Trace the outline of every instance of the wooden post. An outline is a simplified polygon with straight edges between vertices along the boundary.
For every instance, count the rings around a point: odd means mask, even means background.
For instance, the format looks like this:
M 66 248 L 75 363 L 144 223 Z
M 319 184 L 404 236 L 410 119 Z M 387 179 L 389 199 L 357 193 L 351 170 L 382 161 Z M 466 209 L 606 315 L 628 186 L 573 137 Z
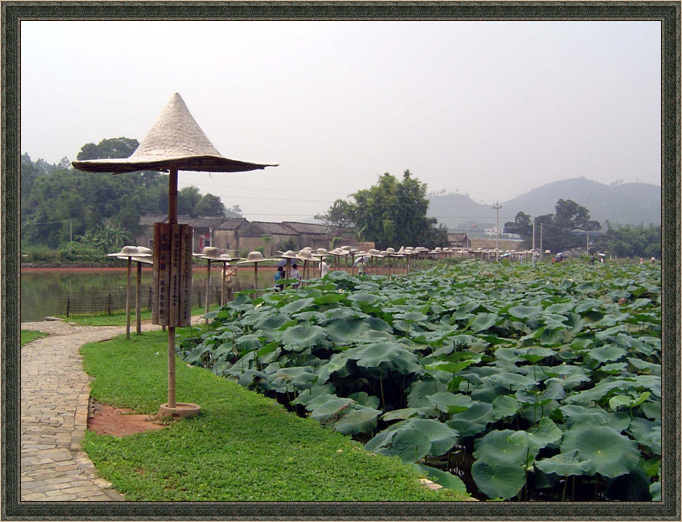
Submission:
M 132 261 L 130 256 L 128 256 L 127 261 L 127 276 L 126 299 L 126 339 L 130 339 L 130 308 L 131 304 L 130 300 L 131 284 L 131 269 Z
M 211 269 L 211 261 L 209 258 L 207 261 L 207 276 L 206 289 L 205 312 L 207 313 L 209 312 L 210 302 L 210 295 L 211 287 L 210 289 Z M 208 323 L 208 318 L 207 321 Z
M 142 263 L 137 261 L 137 268 L 136 291 L 136 332 L 138 335 L 141 334 L 141 283 Z
M 258 289 L 258 262 L 254 262 L 254 289 Z M 256 296 L 256 294 L 253 295 Z
M 174 323 L 169 322 L 168 327 L 168 408 L 175 408 L 176 404 L 175 397 L 175 328 Z M 178 169 L 172 166 L 169 171 L 169 197 L 168 222 L 171 226 L 177 224 L 177 207 L 178 185 Z

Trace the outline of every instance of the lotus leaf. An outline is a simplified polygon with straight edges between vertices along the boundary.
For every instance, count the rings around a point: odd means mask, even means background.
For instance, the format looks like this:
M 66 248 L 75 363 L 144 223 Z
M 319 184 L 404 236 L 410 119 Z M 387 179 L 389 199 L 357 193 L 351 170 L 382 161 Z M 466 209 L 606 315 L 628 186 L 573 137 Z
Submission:
M 546 458 L 535 462 L 535 467 L 546 473 L 553 473 L 560 476 L 582 475 L 588 472 L 591 466 L 589 462 L 582 460 L 578 457 L 578 450 L 574 450 L 566 453 L 560 453 L 550 458 Z
M 386 422 L 394 420 L 403 420 L 414 417 L 421 418 L 431 418 L 437 416 L 437 412 L 434 408 L 423 407 L 421 408 L 409 408 L 393 410 L 384 414 L 381 418 Z
M 459 432 L 462 437 L 474 436 L 486 429 L 487 424 L 494 421 L 493 412 L 493 408 L 491 404 L 483 402 L 473 402 L 469 408 L 461 413 L 455 414 L 452 417 L 446 424 Z
M 495 325 L 500 319 L 498 315 L 494 313 L 479 313 L 468 322 L 467 327 L 468 328 L 476 332 L 480 332 L 488 329 Z
M 284 313 L 290 314 L 304 310 L 310 308 L 315 305 L 315 300 L 312 298 L 302 298 L 293 301 L 281 307 L 280 311 Z
M 522 431 L 506 430 L 493 430 L 475 441 L 475 450 L 473 454 L 476 459 L 486 461 L 494 465 L 500 462 L 511 463 L 520 466 L 524 466 L 531 461 L 534 456 L 530 451 L 527 433 Z
M 651 394 L 648 392 L 644 392 L 638 397 L 619 395 L 613 396 L 609 401 L 609 405 L 611 409 L 616 410 L 621 407 L 632 408 L 638 406 L 648 399 Z
M 348 320 L 340 319 L 329 321 L 326 325 L 326 333 L 329 339 L 336 343 L 344 343 L 359 336 L 364 332 L 371 328 L 365 319 L 359 319 L 357 318 Z
M 661 365 L 652 363 L 636 358 L 628 357 L 627 359 L 630 364 L 639 370 L 650 372 L 652 374 L 661 377 Z
M 470 405 L 472 401 L 470 397 L 462 394 L 455 394 L 448 392 L 441 392 L 428 397 L 427 397 L 433 406 L 442 412 L 450 414 L 459 413 L 465 411 Z
M 404 349 L 400 344 L 393 342 L 383 342 L 365 346 L 360 346 L 347 351 L 349 359 L 354 359 L 359 367 L 371 369 L 380 369 L 394 371 L 403 374 L 414 374 L 419 375 L 425 372 L 418 362 L 418 357 L 414 354 Z
M 351 407 L 343 411 L 336 420 L 328 420 L 325 424 L 332 427 L 336 430 L 345 435 L 353 435 L 361 433 L 369 433 L 375 429 L 377 425 L 377 419 L 382 411 L 356 404 L 352 404 Z
M 494 464 L 487 461 L 477 460 L 472 467 L 472 475 L 477 486 L 482 492 L 492 499 L 496 498 L 509 499 L 516 496 L 525 483 L 525 470 L 519 465 L 507 462 L 499 462 Z
M 495 399 L 492 404 L 493 409 L 492 412 L 492 416 L 494 420 L 499 420 L 507 417 L 511 417 L 519 411 L 520 405 L 518 401 L 512 397 L 504 395 L 506 396 L 500 396 Z
M 498 373 L 485 378 L 487 380 L 495 384 L 511 390 L 512 389 L 528 388 L 536 385 L 537 381 L 529 377 L 514 373 L 506 372 Z
M 268 374 L 267 379 L 272 389 L 280 393 L 285 393 L 289 391 L 310 389 L 317 378 L 311 367 L 289 367 L 279 369 L 273 374 Z
M 348 398 L 341 398 L 335 395 L 329 394 L 331 395 L 319 395 L 307 403 L 306 408 L 310 411 L 313 418 L 324 424 L 336 419 L 341 412 L 352 405 L 354 401 Z
M 649 448 L 654 455 L 661 455 L 661 424 L 660 420 L 655 421 L 651 421 L 641 418 L 633 418 L 627 430 L 635 439 L 640 444 Z
M 598 473 L 603 476 L 611 478 L 628 473 L 636 467 L 640 457 L 637 444 L 633 441 L 607 426 L 581 425 L 575 425 L 564 433 L 561 448 L 562 453 L 577 450 L 579 458 L 589 462 L 588 474 Z
M 661 410 L 661 401 L 647 401 L 641 405 L 641 408 L 647 418 L 661 421 L 662 408 Z
M 417 463 L 415 463 L 414 467 L 421 472 L 425 474 L 431 480 L 445 488 L 453 490 L 462 493 L 467 493 L 466 487 L 463 481 L 457 476 L 447 472 L 432 467 Z
M 282 341 L 286 346 L 290 346 L 294 351 L 298 351 L 318 345 L 322 345 L 326 339 L 326 331 L 321 326 L 302 324 L 287 329 L 282 336 Z
M 458 432 L 437 421 L 428 419 L 408 419 L 392 425 L 369 441 L 365 446 L 366 450 L 391 456 L 398 456 L 403 460 L 410 462 L 415 462 L 427 455 L 434 456 L 443 455 L 452 448 L 458 439 Z
M 652 501 L 661 501 L 661 482 L 659 481 L 652 484 L 651 485 L 649 489 L 651 495 Z
M 270 313 L 262 314 L 254 324 L 254 328 L 261 330 L 275 330 L 281 327 L 290 320 L 289 315 L 279 312 Z
M 432 408 L 432 403 L 428 400 L 428 396 L 433 395 L 439 392 L 445 391 L 446 386 L 438 381 L 432 380 L 417 380 L 410 385 L 406 391 L 407 393 L 407 403 L 410 408 Z
M 258 335 L 254 334 L 248 334 L 240 337 L 236 339 L 235 343 L 241 348 L 245 350 L 257 350 L 263 347 L 263 344 Z
M 378 408 L 379 404 L 379 400 L 378 397 L 372 395 L 372 396 L 363 391 L 362 392 L 358 392 L 351 395 L 349 397 L 357 402 L 358 404 L 372 408 Z

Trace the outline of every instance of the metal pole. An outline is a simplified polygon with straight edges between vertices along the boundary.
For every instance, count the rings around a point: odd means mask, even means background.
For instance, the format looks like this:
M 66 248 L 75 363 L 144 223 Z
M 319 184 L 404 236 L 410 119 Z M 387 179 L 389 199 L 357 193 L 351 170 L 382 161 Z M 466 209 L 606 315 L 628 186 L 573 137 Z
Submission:
M 533 250 L 532 257 L 532 262 L 535 263 L 535 217 L 533 217 L 532 220 L 532 252 Z
M 211 260 L 207 260 L 207 276 L 206 291 L 205 312 L 207 313 L 209 312 L 210 300 L 210 292 L 211 288 L 210 287 L 211 265 Z M 208 318 L 207 321 L 208 323 Z
M 499 210 L 503 207 L 499 205 L 499 202 L 496 202 L 496 205 L 492 207 L 496 210 L 496 254 L 495 252 L 497 262 L 499 255 L 498 249 L 499 251 Z

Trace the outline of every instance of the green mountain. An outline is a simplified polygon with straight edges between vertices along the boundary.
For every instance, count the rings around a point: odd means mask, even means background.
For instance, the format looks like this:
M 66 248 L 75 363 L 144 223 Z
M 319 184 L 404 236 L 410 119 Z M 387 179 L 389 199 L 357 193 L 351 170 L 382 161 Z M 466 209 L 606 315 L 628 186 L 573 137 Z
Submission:
M 599 221 L 605 229 L 607 220 L 612 224 L 654 224 L 659 225 L 661 221 L 661 187 L 653 184 L 637 183 L 627 183 L 607 185 L 582 178 L 574 178 L 545 184 L 513 199 L 500 203 L 500 226 L 507 221 L 513 221 L 515 215 L 521 211 L 532 216 L 554 213 L 554 208 L 558 199 L 570 199 L 590 210 L 590 217 Z M 478 224 L 478 226 L 495 226 L 495 211 L 491 205 L 479 205 L 468 197 L 458 194 L 429 196 L 429 217 L 436 217 L 451 230 L 464 230 L 467 224 Z

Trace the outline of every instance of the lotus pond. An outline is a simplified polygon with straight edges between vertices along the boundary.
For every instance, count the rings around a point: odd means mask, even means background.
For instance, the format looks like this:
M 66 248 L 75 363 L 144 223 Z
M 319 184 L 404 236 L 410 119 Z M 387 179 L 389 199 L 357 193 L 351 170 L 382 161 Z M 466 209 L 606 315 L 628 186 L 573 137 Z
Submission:
M 479 499 L 565 501 L 660 500 L 661 428 L 661 270 L 656 265 L 490 264 L 468 261 L 396 277 L 356 277 L 338 271 L 298 289 L 266 294 L 253 299 L 245 292 L 219 311 L 210 313 L 211 328 L 177 344 L 180 358 L 281 401 L 291 410 L 363 442 L 368 451 L 396 457 L 422 470 L 442 486 L 468 492 Z

